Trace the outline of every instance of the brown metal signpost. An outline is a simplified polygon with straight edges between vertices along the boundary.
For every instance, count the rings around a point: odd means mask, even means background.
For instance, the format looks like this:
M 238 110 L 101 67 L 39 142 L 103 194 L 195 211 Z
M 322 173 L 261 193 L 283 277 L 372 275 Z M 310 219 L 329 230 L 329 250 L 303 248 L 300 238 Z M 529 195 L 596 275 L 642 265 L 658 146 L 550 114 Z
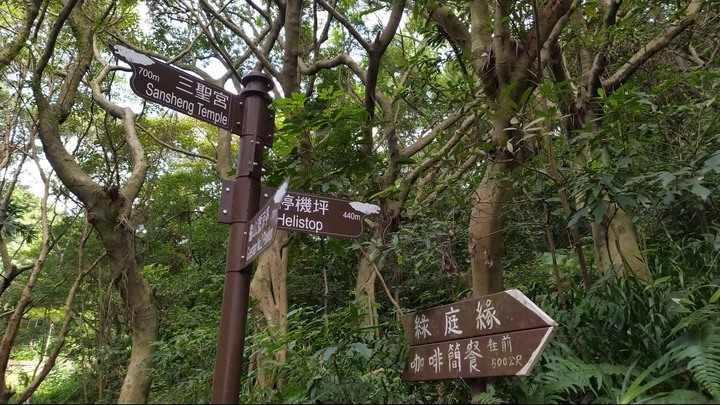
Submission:
M 454 378 L 472 378 L 511 375 L 526 375 L 531 371 L 553 334 L 556 322 L 519 291 L 514 289 L 482 297 L 470 299 L 405 315 L 401 318 L 409 347 L 407 353 L 405 369 L 402 376 L 403 381 L 436 380 Z
M 239 148 L 235 182 L 232 187 L 223 187 L 223 194 L 229 193 L 232 197 L 230 236 L 228 243 L 225 284 L 224 284 L 219 336 L 212 390 L 212 403 L 220 403 L 233 404 L 238 402 L 245 338 L 252 264 L 247 258 L 247 245 L 250 221 L 258 211 L 260 195 L 260 181 L 263 152 L 263 146 L 271 136 L 273 129 L 273 116 L 268 107 L 271 99 L 268 93 L 272 87 L 272 81 L 261 72 L 252 72 L 241 79 L 244 88 L 239 97 L 244 113 L 241 123 Z
M 132 89 L 138 96 L 240 135 L 239 148 L 235 181 L 223 185 L 223 191 L 229 195 L 230 207 L 229 216 L 226 222 L 231 224 L 228 245 L 218 345 L 212 391 L 212 402 L 233 404 L 238 402 L 248 308 L 251 262 L 246 257 L 248 253 L 249 223 L 258 211 L 261 187 L 260 181 L 263 151 L 263 146 L 271 147 L 274 124 L 273 116 L 268 107 L 271 99 L 269 95 L 272 85 L 270 78 L 260 72 L 251 72 L 241 80 L 244 88 L 240 95 L 235 95 L 196 77 L 122 45 L 112 45 L 111 49 L 115 55 L 129 64 L 133 72 L 130 83 Z M 256 247 L 257 255 L 266 245 Z
M 219 335 L 212 389 L 212 403 L 236 404 L 238 400 L 244 348 L 252 265 L 252 261 L 272 243 L 277 228 L 350 238 L 359 237 L 363 231 L 362 222 L 365 216 L 380 213 L 380 207 L 372 204 L 295 192 L 287 193 L 287 180 L 277 192 L 268 188 L 261 194 L 267 200 L 260 211 L 261 189 L 260 181 L 264 146 L 272 147 L 274 116 L 269 109 L 272 82 L 267 75 L 254 71 L 242 78 L 243 91 L 236 95 L 154 58 L 122 45 L 111 45 L 112 52 L 132 67 L 130 85 L 134 93 L 143 98 L 224 129 L 240 136 L 235 180 L 223 180 L 220 202 L 219 222 L 230 224 Z

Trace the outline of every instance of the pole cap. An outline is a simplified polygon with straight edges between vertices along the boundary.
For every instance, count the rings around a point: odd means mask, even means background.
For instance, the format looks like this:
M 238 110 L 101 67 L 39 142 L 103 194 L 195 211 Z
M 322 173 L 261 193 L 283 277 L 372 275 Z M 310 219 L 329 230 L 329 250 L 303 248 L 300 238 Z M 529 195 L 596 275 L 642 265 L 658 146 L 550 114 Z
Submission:
M 241 79 L 241 83 L 244 87 L 243 92 L 248 91 L 255 91 L 260 92 L 267 93 L 274 87 L 271 78 L 267 75 L 261 71 L 253 70 L 246 75 Z

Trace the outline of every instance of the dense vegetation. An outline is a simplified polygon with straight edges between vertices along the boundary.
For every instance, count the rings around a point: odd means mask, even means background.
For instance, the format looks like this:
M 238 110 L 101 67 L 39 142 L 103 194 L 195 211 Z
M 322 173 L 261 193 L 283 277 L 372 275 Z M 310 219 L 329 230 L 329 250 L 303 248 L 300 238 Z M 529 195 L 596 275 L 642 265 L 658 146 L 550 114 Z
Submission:
M 719 3 L 711 1 L 502 0 L 490 2 L 276 0 L 263 3 L 165 0 L 0 1 L 0 251 L 2 262 L 0 369 L 0 402 L 65 403 L 208 403 L 211 396 L 229 226 L 218 222 L 220 181 L 234 176 L 237 136 L 138 98 L 128 89 L 128 66 L 111 55 L 108 44 L 122 43 L 238 93 L 241 75 L 260 69 L 273 78 L 274 146 L 265 152 L 262 184 L 274 187 L 290 177 L 290 189 L 380 204 L 383 214 L 368 218 L 363 236 L 353 240 L 281 231 L 255 268 L 239 401 L 243 403 L 715 403 L 720 401 L 720 111 Z M 559 323 L 554 337 L 530 376 L 488 378 L 486 391 L 478 394 L 473 381 L 402 382 L 406 345 L 399 315 L 509 288 L 519 289 Z

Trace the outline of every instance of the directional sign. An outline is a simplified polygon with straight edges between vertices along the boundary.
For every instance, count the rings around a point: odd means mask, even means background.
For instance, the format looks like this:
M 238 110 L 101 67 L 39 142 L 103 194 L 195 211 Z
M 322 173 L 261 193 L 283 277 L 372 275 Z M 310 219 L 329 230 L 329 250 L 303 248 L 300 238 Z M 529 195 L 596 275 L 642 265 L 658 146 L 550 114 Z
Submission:
M 459 340 L 411 347 L 408 349 L 406 366 L 401 378 L 406 381 L 434 380 L 456 378 L 471 378 L 516 375 L 527 375 L 531 371 L 553 334 L 553 327 L 538 328 Z
M 511 331 L 551 326 L 557 326 L 556 322 L 545 313 L 521 292 L 516 289 L 512 289 L 478 298 L 473 298 L 405 315 L 401 319 L 406 336 L 410 345 L 426 344 L 463 338 L 501 333 Z
M 245 256 L 245 263 L 250 263 L 265 250 L 271 245 L 274 239 L 278 221 L 278 213 L 282 200 L 286 193 L 288 184 L 288 179 L 283 184 L 274 194 L 273 198 L 266 202 L 249 224 L 247 244 L 247 248 Z
M 122 45 L 111 45 L 112 52 L 131 66 L 133 73 L 130 81 L 130 85 L 134 93 L 143 98 L 237 134 L 242 130 L 240 123 L 242 116 L 242 110 L 239 96 L 147 55 L 138 52 Z
M 465 300 L 405 315 L 401 319 L 406 338 L 409 344 L 403 381 L 412 381 L 457 378 L 470 378 L 506 375 L 525 375 L 531 370 L 551 337 L 557 323 L 518 290 L 512 289 L 482 297 Z
M 363 234 L 363 219 L 368 215 L 381 213 L 378 205 L 326 196 L 303 193 L 292 191 L 288 191 L 282 201 L 278 219 L 278 228 L 288 230 L 319 235 L 326 235 L 347 238 L 357 238 Z M 263 196 L 272 194 L 272 189 L 263 187 Z

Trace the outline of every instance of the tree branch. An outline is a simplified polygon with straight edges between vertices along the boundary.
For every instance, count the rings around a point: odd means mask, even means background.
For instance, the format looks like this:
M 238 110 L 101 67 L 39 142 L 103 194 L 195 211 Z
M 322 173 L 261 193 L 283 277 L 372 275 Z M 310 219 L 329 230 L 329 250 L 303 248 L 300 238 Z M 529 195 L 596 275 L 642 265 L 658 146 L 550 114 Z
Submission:
M 688 27 L 694 23 L 706 1 L 702 0 L 691 0 L 682 19 L 673 23 L 657 35 L 633 55 L 630 60 L 621 67 L 607 79 L 602 81 L 602 86 L 607 94 L 615 90 L 626 82 L 633 73 L 643 64 L 649 59 L 663 49 L 676 37 Z
M 330 15 L 342 25 L 343 25 L 348 32 L 360 45 L 364 49 L 369 53 L 371 52 L 371 44 L 366 41 L 362 36 L 354 27 L 350 21 L 342 15 L 331 5 L 324 0 L 316 0 Z
M 479 116 L 477 113 L 473 113 L 464 120 L 460 127 L 455 130 L 453 136 L 435 153 L 428 157 L 409 174 L 404 179 L 404 189 L 402 190 L 398 199 L 400 206 L 404 206 L 410 192 L 412 186 L 421 174 L 438 161 L 449 153 L 466 134 L 468 130 L 476 121 Z
M 526 51 L 526 61 L 524 56 L 517 66 L 516 75 L 525 75 L 532 62 L 538 57 L 542 47 L 548 39 L 555 28 L 558 21 L 570 10 L 573 0 L 550 0 L 543 9 L 533 27 L 532 26 L 523 40 L 523 44 Z
M 60 132 L 60 125 L 70 113 L 79 84 L 93 57 L 92 42 L 92 34 L 89 30 L 87 24 L 79 23 L 73 23 L 72 16 L 66 16 L 57 20 L 51 32 L 46 53 L 35 68 L 31 83 L 33 92 L 37 105 L 37 118 L 38 132 L 43 145 L 45 154 L 58 176 L 71 192 L 80 198 L 83 203 L 88 203 L 101 193 L 101 189 L 80 167 L 72 155 L 68 153 L 61 141 Z M 68 17 L 76 40 L 76 57 L 75 62 L 70 68 L 62 87 L 57 103 L 50 104 L 44 93 L 42 82 L 42 76 L 60 32 L 61 26 Z M 77 2 L 70 0 L 62 12 Z
M 246 32 L 238 27 L 217 11 L 209 4 L 207 0 L 200 0 L 202 6 L 227 28 L 236 35 L 240 37 L 262 64 L 265 69 L 274 77 L 280 80 L 280 73 L 274 67 L 272 62 L 267 58 L 266 53 L 257 46 L 245 33 Z M 282 25 L 275 23 L 270 25 L 270 27 L 274 27 L 279 31 L 281 27 L 276 27 L 276 25 Z M 270 32 L 271 28 L 264 32 Z
M 477 99 L 473 101 L 446 118 L 439 124 L 428 131 L 416 141 L 412 144 L 404 148 L 400 152 L 400 157 L 404 158 L 408 158 L 417 153 L 434 140 L 443 131 L 447 129 L 461 118 L 466 115 L 468 111 L 472 109 L 478 103 Z
M 136 124 L 143 132 L 149 136 L 156 142 L 166 148 L 184 155 L 200 158 L 208 161 L 213 163 L 217 163 L 217 159 L 203 154 L 194 152 L 177 147 L 165 142 L 157 137 L 150 131 L 140 124 Z M 223 131 L 227 130 L 221 129 Z
M 0 71 L 4 70 L 7 65 L 20 53 L 28 38 L 33 25 L 39 13 L 40 7 L 42 0 L 29 0 L 25 2 L 27 6 L 24 18 L 23 23 L 19 29 L 15 31 L 16 37 L 2 49 L 0 49 Z

